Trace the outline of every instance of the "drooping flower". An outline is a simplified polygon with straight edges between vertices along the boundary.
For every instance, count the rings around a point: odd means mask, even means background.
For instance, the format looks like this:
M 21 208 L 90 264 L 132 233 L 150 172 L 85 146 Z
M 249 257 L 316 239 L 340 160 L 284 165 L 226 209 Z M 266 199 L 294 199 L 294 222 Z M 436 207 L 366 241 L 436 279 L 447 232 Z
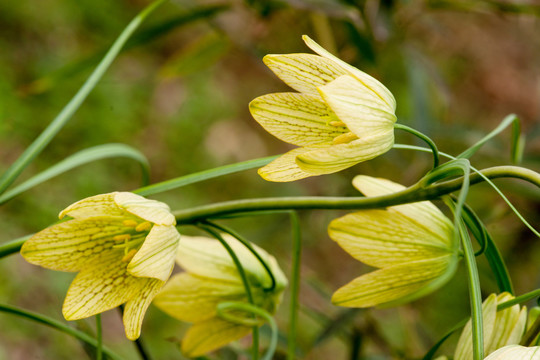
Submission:
M 498 295 L 492 294 L 483 302 L 482 307 L 484 347 L 484 355 L 486 356 L 507 345 L 519 344 L 527 322 L 527 310 L 525 306 L 520 309 L 520 305 L 515 305 L 497 312 L 497 305 L 515 298 L 508 293 L 503 293 Z M 470 319 L 462 332 L 455 351 L 454 360 L 473 360 L 472 332 L 472 325 Z M 518 357 L 509 357 L 506 359 L 521 359 Z
M 175 226 L 176 221 L 166 204 L 153 200 L 149 200 L 130 192 L 115 192 L 90 197 L 74 203 L 59 214 L 60 219 L 67 217 L 72 218 L 47 228 L 26 241 L 21 250 L 22 256 L 29 262 L 50 269 L 71 272 L 79 272 L 69 287 L 62 309 L 64 317 L 68 320 L 82 319 L 108 310 L 125 303 L 123 319 L 127 338 L 133 340 L 139 337 L 143 318 L 149 304 L 171 274 L 180 236 Z
M 360 276 L 336 291 L 331 299 L 334 304 L 349 307 L 369 307 L 381 304 L 394 304 L 413 300 L 434 290 L 446 282 L 454 273 L 459 260 L 458 251 L 458 244 L 454 236 L 452 222 L 432 203 L 425 201 L 415 203 L 390 207 L 385 210 L 365 210 L 352 213 L 332 221 L 329 226 L 329 234 L 342 248 L 359 261 L 379 269 L 370 273 Z M 366 196 L 379 196 L 403 190 L 405 187 L 387 180 L 365 176 L 356 176 L 353 181 L 353 185 Z
M 300 93 L 279 93 L 264 95 L 253 100 L 249 106 L 252 116 L 271 134 L 284 141 L 301 147 L 288 152 L 258 171 L 265 180 L 282 182 L 298 180 L 311 176 L 334 173 L 387 152 L 393 145 L 396 102 L 391 92 L 377 80 L 331 54 L 307 36 L 303 36 L 306 45 L 319 55 L 303 54 L 268 55 L 262 60 L 281 80 Z
M 217 308 L 219 303 L 231 301 L 248 302 L 244 286 L 232 258 L 222 245 L 216 240 L 200 237 L 183 236 L 176 261 L 186 271 L 172 277 L 155 299 L 154 304 L 169 315 L 182 321 L 193 323 L 182 340 L 182 352 L 188 357 L 197 357 L 214 350 L 249 334 L 252 327 L 228 321 L 218 315 Z M 275 279 L 275 285 L 272 290 L 272 279 L 262 265 L 251 252 L 237 240 L 225 234 L 224 239 L 233 250 L 241 263 L 247 276 L 253 299 L 255 305 L 273 314 L 281 300 L 281 296 L 287 281 L 275 259 L 264 250 L 254 245 L 254 249 L 268 265 Z M 250 314 L 235 314 L 236 317 L 245 318 L 249 322 L 253 320 Z
M 509 345 L 495 351 L 485 358 L 485 360 L 540 360 L 540 346 L 526 347 L 518 345 Z

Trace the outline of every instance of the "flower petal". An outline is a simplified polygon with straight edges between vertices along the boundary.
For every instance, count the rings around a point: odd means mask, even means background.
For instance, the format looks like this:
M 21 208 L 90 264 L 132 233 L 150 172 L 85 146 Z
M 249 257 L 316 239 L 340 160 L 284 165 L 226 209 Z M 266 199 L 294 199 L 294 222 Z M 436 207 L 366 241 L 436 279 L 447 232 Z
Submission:
M 147 199 L 141 196 L 128 192 L 117 192 L 115 195 L 114 200 L 116 204 L 130 213 L 152 223 L 159 225 L 174 225 L 176 222 L 175 217 L 170 213 L 170 209 L 167 204 L 154 200 Z
M 385 131 L 377 131 L 364 136 L 362 138 L 343 144 L 331 145 L 327 147 L 304 152 L 296 157 L 296 162 L 300 169 L 313 175 L 319 175 L 333 173 L 350 167 L 360 162 L 372 159 L 386 152 L 392 148 L 394 139 L 393 133 L 393 129 Z
M 306 146 L 316 144 L 331 144 L 334 138 L 348 131 L 346 128 L 333 126 L 328 123 L 332 120 L 338 120 L 335 116 L 324 102 L 317 96 L 293 93 L 277 93 L 261 96 L 253 100 L 249 106 L 252 115 L 257 122 L 267 131 L 281 140 L 299 146 Z
M 118 193 L 115 192 L 111 193 L 98 195 L 81 200 L 69 206 L 59 214 L 59 218 L 61 219 L 67 215 L 74 218 L 83 218 L 97 216 L 121 216 L 125 215 L 124 210 L 118 207 L 114 201 L 114 197 Z
M 304 171 L 297 165 L 296 160 L 297 155 L 314 150 L 314 148 L 309 148 L 303 147 L 294 149 L 282 155 L 278 158 L 258 170 L 259 175 L 267 181 L 282 182 L 288 182 L 302 179 L 316 175 L 311 173 Z
M 369 307 L 381 304 L 393 303 L 388 305 L 410 301 L 427 294 L 439 287 L 447 281 L 455 271 L 457 263 L 456 257 L 449 255 L 436 258 L 395 265 L 374 271 L 357 278 L 336 291 L 332 297 L 332 301 L 335 305 L 350 307 Z
M 527 311 L 526 307 L 522 307 L 521 310 L 519 305 L 515 305 L 511 307 L 497 312 L 496 315 L 496 321 L 492 335 L 486 343 L 485 355 L 489 354 L 498 349 L 504 346 L 514 344 L 519 344 L 525 330 L 527 319 Z M 508 293 L 503 293 L 497 296 L 497 305 L 515 298 Z M 487 336 L 484 337 L 488 340 Z
M 150 277 L 165 281 L 168 279 L 174 266 L 174 263 L 180 238 L 180 235 L 174 226 L 166 226 L 154 225 L 147 236 L 142 246 L 137 252 L 127 267 L 127 271 L 134 276 L 141 277 Z
M 60 223 L 44 229 L 25 242 L 21 250 L 21 254 L 28 262 L 51 269 L 62 271 L 78 271 L 110 251 L 116 242 L 112 237 L 125 233 L 125 227 L 121 221 L 125 218 L 103 217 L 95 217 L 81 220 L 75 219 Z
M 302 93 L 317 95 L 317 87 L 332 81 L 338 77 L 348 73 L 344 69 L 331 59 L 311 54 L 301 54 L 271 55 L 267 55 L 263 58 L 263 62 L 283 81 L 292 88 Z
M 182 341 L 182 352 L 189 357 L 195 357 L 200 356 L 217 349 L 231 342 L 242 338 L 250 333 L 251 328 L 226 321 L 216 318 L 193 325 L 186 333 Z
M 184 269 L 198 276 L 232 282 L 242 283 L 236 267 L 230 255 L 219 241 L 203 237 L 197 237 L 183 236 L 182 240 L 179 245 L 178 254 L 176 260 Z M 230 235 L 223 234 L 223 238 L 233 250 L 236 254 L 248 276 L 249 280 L 253 282 L 257 285 L 265 286 L 270 284 L 270 279 L 268 275 L 261 264 L 251 252 L 242 244 Z M 262 258 L 268 260 L 272 258 L 267 252 L 253 244 L 252 245 Z M 278 267 L 276 271 L 278 276 L 280 271 Z
M 121 251 L 108 253 L 96 259 L 96 261 L 86 267 L 75 277 L 68 290 L 62 309 L 64 316 L 67 320 L 75 320 L 85 318 L 100 313 L 118 306 L 136 296 L 147 283 L 148 279 L 134 277 L 128 274 L 126 270 L 126 263 L 120 262 L 124 255 Z
M 526 347 L 518 345 L 509 345 L 497 350 L 484 359 L 487 360 L 512 360 L 516 359 L 523 360 L 540 360 L 540 346 Z
M 144 284 L 141 284 L 142 288 L 138 294 L 126 303 L 123 316 L 123 320 L 126 336 L 130 340 L 136 340 L 140 335 L 142 323 L 145 314 L 148 307 L 156 295 L 165 283 L 163 281 L 155 279 L 145 279 Z
M 396 102 L 394 97 L 390 91 L 379 81 L 369 75 L 350 65 L 333 55 L 307 36 L 305 34 L 302 38 L 308 47 L 315 52 L 323 57 L 328 59 L 334 62 L 375 92 L 379 96 L 387 103 L 394 113 L 396 106 Z
M 334 112 L 339 119 L 347 125 L 347 128 L 361 138 L 365 134 L 376 129 L 393 129 L 396 118 L 393 112 L 384 101 L 363 84 L 353 77 L 348 75 L 344 75 L 324 86 L 318 88 L 323 99 Z
M 203 278 L 189 273 L 181 273 L 171 278 L 160 293 L 154 298 L 154 304 L 159 308 L 171 316 L 182 321 L 191 322 L 197 322 L 204 321 L 216 316 L 216 308 L 219 303 L 223 301 L 242 301 L 246 300 L 245 291 L 242 283 Z
M 439 239 L 436 233 L 431 232 L 429 228 L 421 227 L 411 219 L 399 213 L 393 213 L 383 210 L 365 210 L 346 215 L 331 222 L 328 228 L 329 236 L 354 258 L 368 265 L 380 268 L 407 262 L 438 257 L 452 253 L 453 249 L 447 247 L 444 239 Z
M 432 203 L 428 201 L 424 201 L 414 203 L 390 207 L 387 211 L 395 212 L 399 212 L 427 230 L 436 234 L 439 240 L 449 248 L 457 249 L 458 245 L 454 236 L 452 236 L 454 227 L 452 222 Z M 386 195 L 404 190 L 405 187 L 386 179 L 370 177 L 371 176 L 358 175 L 353 180 L 353 186 L 365 195 L 369 197 Z

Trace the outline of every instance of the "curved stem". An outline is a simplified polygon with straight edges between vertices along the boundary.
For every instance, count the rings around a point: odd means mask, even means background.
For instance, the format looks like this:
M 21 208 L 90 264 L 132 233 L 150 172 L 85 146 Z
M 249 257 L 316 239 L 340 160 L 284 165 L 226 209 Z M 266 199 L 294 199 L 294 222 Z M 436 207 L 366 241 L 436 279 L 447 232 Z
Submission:
M 153 2 L 140 12 L 127 26 L 116 40 L 93 72 L 76 94 L 68 103 L 51 123 L 47 127 L 7 170 L 0 178 L 0 195 L 13 183 L 20 174 L 32 161 L 50 142 L 79 108 L 89 94 L 93 89 L 109 67 L 127 41 L 133 33 L 150 13 L 168 0 L 158 0 Z
M 432 200 L 460 189 L 463 182 L 463 177 L 434 184 L 424 188 L 416 184 L 402 191 L 382 196 L 371 197 L 281 197 L 237 200 L 201 206 L 173 212 L 176 217 L 178 224 L 190 224 L 205 219 L 233 213 L 266 210 L 290 210 L 313 209 L 371 209 L 427 200 Z M 484 181 L 484 177 L 490 179 L 510 177 L 524 180 L 540 187 L 540 174 L 528 169 L 514 166 L 500 166 L 486 169 L 470 175 L 470 185 L 476 184 Z
M 86 343 L 95 348 L 98 348 L 98 341 L 94 338 L 85 333 L 72 328 L 65 324 L 56 320 L 37 313 L 32 312 L 4 304 L 0 304 L 0 311 L 29 319 L 30 320 L 46 325 L 76 338 Z M 107 355 L 107 357 L 113 360 L 123 360 L 120 356 L 114 353 L 106 347 L 103 347 L 103 353 Z
M 427 144 L 431 149 L 433 156 L 433 169 L 437 168 L 439 164 L 439 154 L 438 149 L 435 143 L 426 135 L 414 129 L 402 124 L 396 123 L 395 123 L 393 128 L 405 131 L 414 135 L 426 142 Z

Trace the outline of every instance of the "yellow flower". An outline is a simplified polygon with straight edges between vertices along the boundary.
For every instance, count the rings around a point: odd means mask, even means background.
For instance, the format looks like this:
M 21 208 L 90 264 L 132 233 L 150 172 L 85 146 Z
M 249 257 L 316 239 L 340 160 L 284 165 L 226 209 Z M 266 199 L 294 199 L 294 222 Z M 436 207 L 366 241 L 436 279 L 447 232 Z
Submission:
M 180 236 L 175 227 L 176 221 L 166 204 L 156 201 L 147 199 L 129 192 L 115 192 L 90 197 L 74 203 L 59 214 L 60 219 L 67 217 L 72 218 L 54 225 L 36 234 L 23 245 L 21 254 L 29 262 L 51 269 L 72 272 L 79 272 L 69 287 L 63 306 L 63 315 L 68 320 L 75 320 L 88 317 L 105 311 L 126 303 L 123 317 L 126 335 L 129 339 L 133 340 L 139 337 L 144 313 L 155 295 L 161 288 L 170 275 L 173 267 Z
M 176 262 L 187 271 L 174 276 L 156 297 L 153 303 L 168 314 L 180 320 L 193 323 L 182 340 L 182 351 L 186 356 L 197 357 L 223 346 L 232 341 L 242 338 L 251 331 L 251 327 L 228 321 L 220 317 L 217 312 L 218 303 L 231 301 L 248 302 L 243 283 L 235 265 L 227 251 L 218 241 L 202 237 L 193 237 L 183 236 L 178 252 Z M 224 239 L 236 254 L 246 273 L 255 305 L 273 314 L 281 300 L 281 296 L 287 282 L 285 277 L 274 258 L 256 245 L 252 245 L 269 266 L 276 282 L 273 290 L 269 290 L 272 284 L 270 277 L 256 257 L 243 245 L 232 237 L 224 235 Z M 236 317 L 244 318 L 249 322 L 254 321 L 249 314 L 234 313 Z
M 515 298 L 508 293 L 503 293 L 499 295 L 492 294 L 482 303 L 482 311 L 484 338 L 484 353 L 486 356 L 498 349 L 508 345 L 519 344 L 519 343 L 524 332 L 527 320 L 527 311 L 526 307 L 520 308 L 519 304 L 497 312 L 497 305 Z M 454 360 L 473 360 L 472 337 L 472 327 L 470 319 L 463 330 L 457 345 Z M 519 357 L 507 357 L 507 359 L 522 359 Z
M 319 55 L 303 54 L 268 55 L 263 58 L 265 63 L 281 80 L 300 93 L 279 93 L 264 95 L 253 100 L 249 106 L 254 119 L 269 132 L 281 140 L 301 147 L 288 152 L 259 170 L 259 174 L 266 180 L 283 182 L 301 179 L 311 176 L 334 173 L 387 152 L 393 145 L 394 138 L 393 129 L 396 119 L 395 112 L 396 102 L 390 91 L 376 79 L 344 62 L 331 54 L 307 36 L 303 36 L 304 43 Z
M 454 274 L 458 261 L 458 244 L 453 234 L 453 224 L 436 206 L 429 202 L 426 201 L 391 207 L 385 210 L 365 210 L 349 214 L 332 221 L 329 226 L 329 235 L 346 251 L 359 261 L 379 269 L 370 273 L 360 276 L 336 291 L 332 298 L 332 302 L 337 305 L 351 307 L 367 307 L 389 303 L 394 304 L 413 300 L 434 290 L 446 282 Z M 353 181 L 353 185 L 366 196 L 379 196 L 403 190 L 403 186 L 387 180 L 358 175 Z
M 487 360 L 540 360 L 540 346 L 526 347 L 518 345 L 509 345 L 497 350 L 484 359 Z

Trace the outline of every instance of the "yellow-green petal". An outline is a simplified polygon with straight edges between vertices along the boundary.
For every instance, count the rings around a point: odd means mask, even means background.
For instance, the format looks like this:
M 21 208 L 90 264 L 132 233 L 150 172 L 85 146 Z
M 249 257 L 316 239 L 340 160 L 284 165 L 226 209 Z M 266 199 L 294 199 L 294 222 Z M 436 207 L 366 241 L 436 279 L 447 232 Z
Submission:
M 336 291 L 332 297 L 332 302 L 339 306 L 364 308 L 397 301 L 402 302 L 411 301 L 432 291 L 444 284 L 455 271 L 457 260 L 453 255 L 436 258 L 411 262 L 388 267 L 360 276 Z
M 127 268 L 128 272 L 134 276 L 141 277 L 150 277 L 165 281 L 168 279 L 174 266 L 175 259 L 180 238 L 180 235 L 174 226 L 166 226 L 154 225 L 147 236 L 142 246 L 138 251 L 130 262 Z
M 394 139 L 393 133 L 393 129 L 388 129 L 390 130 L 373 132 L 367 134 L 361 138 L 348 143 L 333 145 L 324 148 L 308 151 L 296 156 L 296 162 L 300 169 L 313 175 L 319 175 L 333 173 L 350 167 L 360 162 L 372 159 L 386 152 L 392 148 Z
M 125 214 L 124 210 L 117 206 L 113 199 L 117 193 L 113 192 L 114 193 L 102 194 L 86 198 L 75 203 L 69 206 L 61 212 L 60 211 L 59 218 L 61 219 L 67 215 L 74 218 L 82 218 L 98 216 L 122 216 Z
M 216 316 L 216 308 L 219 303 L 225 301 L 242 301 L 246 300 L 245 290 L 242 283 L 203 278 L 189 273 L 182 273 L 172 277 L 157 296 L 154 300 L 154 304 L 163 311 L 173 317 L 182 321 L 191 322 L 197 322 L 204 321 Z
M 75 320 L 85 318 L 100 313 L 118 306 L 129 300 L 138 294 L 149 279 L 134 277 L 127 273 L 126 268 L 127 264 L 122 262 L 123 252 L 112 252 L 97 259 L 79 272 L 71 284 L 67 293 L 62 309 L 64 317 L 68 320 Z
M 396 117 L 390 108 L 379 97 L 363 84 L 351 76 L 344 75 L 324 86 L 319 87 L 319 92 L 326 103 L 334 112 L 339 119 L 346 124 L 348 129 L 361 138 L 365 134 L 378 129 L 393 129 Z
M 141 289 L 138 294 L 128 301 L 124 309 L 123 320 L 126 336 L 130 340 L 135 340 L 140 336 L 143 319 L 147 309 L 155 296 L 160 290 L 164 283 L 165 282 L 155 279 L 144 279 L 144 281 L 141 285 Z
M 264 63 L 283 81 L 292 88 L 300 92 L 309 94 L 318 95 L 317 91 L 317 87 L 332 81 L 338 77 L 347 73 L 343 68 L 337 65 L 335 61 L 320 56 L 309 54 L 287 54 L 285 55 L 266 55 L 263 59 Z
M 540 346 L 526 347 L 518 345 L 509 345 L 497 350 L 484 359 L 487 360 L 540 360 Z
M 305 94 L 291 93 L 277 93 L 261 96 L 253 100 L 249 106 L 250 111 L 255 120 L 267 131 L 281 140 L 299 146 L 307 146 L 317 144 L 331 144 L 334 138 L 348 131 L 346 128 L 333 126 L 329 124 L 331 120 L 338 120 L 325 103 L 317 96 Z
M 333 61 L 347 72 L 371 89 L 386 102 L 385 103 L 393 110 L 395 110 L 396 102 L 392 93 L 379 81 L 367 74 L 341 60 L 323 48 L 309 37 L 305 35 L 302 38 L 308 47 L 315 52 L 323 57 Z
M 453 233 L 453 223 L 432 203 L 428 201 L 423 201 L 410 204 L 400 205 L 388 208 L 388 212 L 397 212 L 407 217 L 416 223 L 418 227 L 423 227 L 427 230 L 435 234 L 438 241 L 449 248 L 456 249 L 458 245 Z M 403 185 L 395 183 L 389 180 L 362 175 L 358 175 L 353 180 L 353 186 L 366 196 L 370 197 L 377 196 L 381 196 L 401 191 L 405 189 Z
M 413 220 L 399 213 L 382 210 L 366 210 L 348 214 L 331 222 L 328 228 L 329 237 L 337 242 L 340 246 L 352 256 L 368 265 L 380 268 L 411 261 L 434 258 L 453 253 L 453 249 L 447 247 L 445 239 L 438 238 L 436 233 L 431 232 L 430 229 L 420 226 Z
M 134 215 L 140 218 L 158 225 L 174 225 L 176 222 L 175 217 L 170 213 L 170 209 L 167 204 L 154 200 L 147 199 L 141 196 L 128 192 L 117 192 L 114 197 L 115 203 L 129 213 Z
M 181 348 L 183 353 L 189 357 L 195 357 L 200 356 L 224 346 L 231 342 L 242 338 L 250 333 L 251 328 L 226 321 L 216 318 L 195 324 L 187 331 L 183 339 Z
M 112 246 L 117 243 L 112 238 L 125 232 L 125 227 L 122 222 L 123 217 L 94 217 L 81 220 L 74 219 L 51 226 L 39 232 L 25 242 L 21 250 L 21 254 L 28 262 L 51 269 L 62 271 L 79 271 L 112 250 Z
M 300 147 L 289 151 L 273 161 L 258 170 L 258 174 L 264 179 L 268 181 L 279 182 L 287 182 L 299 180 L 309 177 L 314 176 L 314 174 L 302 170 L 296 163 L 296 157 L 301 154 L 313 150 L 313 148 Z

